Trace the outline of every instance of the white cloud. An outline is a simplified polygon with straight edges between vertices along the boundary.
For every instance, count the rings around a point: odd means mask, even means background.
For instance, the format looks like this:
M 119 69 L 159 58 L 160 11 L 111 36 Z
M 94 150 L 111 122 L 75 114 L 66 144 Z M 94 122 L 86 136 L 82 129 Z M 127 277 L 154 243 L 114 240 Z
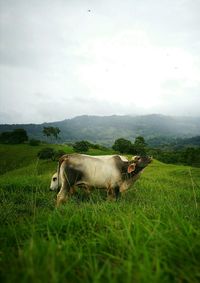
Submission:
M 94 41 L 90 41 L 82 50 L 82 56 L 87 57 L 90 53 L 90 63 L 80 64 L 78 68 L 78 74 L 79 78 L 90 91 L 89 92 L 102 97 L 108 101 L 115 101 L 124 105 L 131 103 L 135 104 L 140 108 L 146 110 L 150 110 L 155 106 L 162 104 L 163 95 L 167 94 L 164 84 L 169 81 L 176 81 L 178 86 L 173 88 L 173 94 L 177 96 L 181 88 L 181 92 L 184 92 L 184 88 L 189 87 L 195 87 L 198 85 L 200 76 L 200 67 L 195 65 L 195 58 L 183 49 L 178 47 L 164 47 L 154 46 L 150 41 L 146 33 L 139 31 L 126 31 L 112 37 L 99 39 Z

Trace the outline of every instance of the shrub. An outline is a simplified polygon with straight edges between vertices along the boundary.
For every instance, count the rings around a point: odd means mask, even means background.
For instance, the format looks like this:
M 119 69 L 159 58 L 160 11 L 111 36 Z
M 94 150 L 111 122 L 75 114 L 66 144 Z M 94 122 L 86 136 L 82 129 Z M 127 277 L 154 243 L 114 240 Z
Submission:
M 94 149 L 101 149 L 101 146 L 98 144 L 91 144 L 91 146 L 90 147 Z
M 39 159 L 48 159 L 55 160 L 55 152 L 53 148 L 44 148 L 40 150 L 37 155 Z
M 62 150 L 57 150 L 59 151 L 55 151 L 54 154 L 54 160 L 58 160 L 59 158 L 65 154 L 67 154 Z
M 34 146 L 38 146 L 40 144 L 40 140 L 34 139 L 30 139 L 29 141 L 29 145 Z

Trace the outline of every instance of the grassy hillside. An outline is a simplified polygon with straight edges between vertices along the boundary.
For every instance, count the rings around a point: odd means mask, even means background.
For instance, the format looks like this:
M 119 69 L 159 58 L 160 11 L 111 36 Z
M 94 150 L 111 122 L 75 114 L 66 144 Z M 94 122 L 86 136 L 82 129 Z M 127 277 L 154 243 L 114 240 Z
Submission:
M 21 144 L 19 145 L 1 145 L 0 143 L 0 174 L 1 174 L 7 171 L 18 168 L 23 167 L 35 162 L 37 163 L 37 153 L 43 148 L 47 147 L 51 147 L 55 149 L 56 150 L 62 150 L 69 153 L 74 152 L 72 148 L 68 146 L 56 145 L 48 145 L 46 144 L 38 146 L 33 146 Z
M 0 186 L 0 240 L 1 244 L 0 257 L 0 276 L 1 282 L 82 282 L 200 282 L 199 264 L 200 260 L 200 224 L 199 220 L 200 190 L 200 169 L 183 166 L 168 165 L 155 161 L 145 170 L 142 176 L 128 192 L 118 202 L 111 202 L 105 201 L 105 193 L 96 191 L 88 198 L 80 191 L 63 207 L 55 209 L 55 194 L 49 191 L 49 185 L 51 174 L 56 170 L 56 162 L 48 161 L 37 161 L 36 152 L 39 148 L 21 145 L 0 148 L 1 173 Z M 101 154 L 93 150 L 92 154 Z M 72 149 L 64 147 L 67 152 Z

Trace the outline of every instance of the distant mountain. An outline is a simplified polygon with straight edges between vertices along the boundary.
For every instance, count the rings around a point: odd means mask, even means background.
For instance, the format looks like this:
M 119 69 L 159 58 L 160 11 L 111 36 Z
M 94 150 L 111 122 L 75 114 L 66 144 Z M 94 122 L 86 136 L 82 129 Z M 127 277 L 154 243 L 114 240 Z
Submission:
M 160 137 L 169 138 L 189 138 L 200 135 L 200 117 L 176 117 L 153 114 L 152 115 L 132 116 L 120 116 L 116 115 L 110 116 L 80 116 L 62 121 L 39 124 L 24 124 L 0 125 L 0 132 L 12 130 L 18 128 L 24 128 L 30 137 L 42 140 L 46 140 L 42 133 L 43 126 L 50 126 L 59 127 L 61 131 L 59 142 L 73 142 L 79 140 L 86 140 L 106 145 L 112 145 L 115 139 L 122 137 L 134 141 L 135 137 L 139 135 L 144 136 L 145 139 L 150 140 Z

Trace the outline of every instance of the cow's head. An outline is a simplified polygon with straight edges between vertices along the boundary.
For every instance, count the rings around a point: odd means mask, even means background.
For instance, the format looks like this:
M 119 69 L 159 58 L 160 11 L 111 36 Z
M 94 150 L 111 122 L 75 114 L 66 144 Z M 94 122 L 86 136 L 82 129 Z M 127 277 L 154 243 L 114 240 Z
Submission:
M 135 162 L 136 166 L 135 167 L 135 171 L 133 172 L 137 173 L 141 171 L 143 169 L 150 163 L 152 162 L 152 157 L 148 156 L 137 156 L 137 160 Z
M 138 173 L 144 169 L 152 160 L 152 157 L 146 156 L 134 156 L 130 159 L 132 160 L 127 163 L 129 163 L 127 168 L 127 172 L 132 175 L 134 175 Z
M 58 177 L 58 173 L 56 173 L 58 172 L 54 173 L 51 179 L 50 190 L 53 191 L 58 191 L 59 187 Z
M 132 156 L 131 161 L 135 162 L 136 163 L 141 157 L 138 155 L 134 156 Z

